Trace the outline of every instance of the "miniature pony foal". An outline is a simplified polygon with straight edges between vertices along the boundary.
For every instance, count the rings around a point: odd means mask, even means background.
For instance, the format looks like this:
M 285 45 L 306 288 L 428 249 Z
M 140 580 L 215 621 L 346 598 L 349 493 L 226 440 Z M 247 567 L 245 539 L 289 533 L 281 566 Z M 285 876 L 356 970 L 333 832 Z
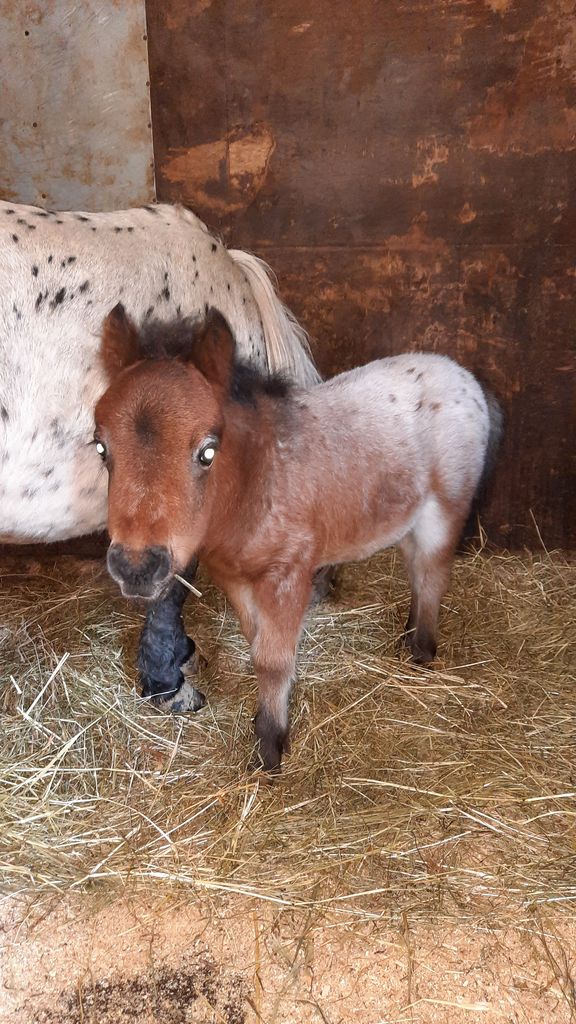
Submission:
M 288 735 L 288 706 L 302 621 L 310 600 L 314 573 L 323 566 L 363 559 L 390 545 L 399 545 L 406 561 L 412 596 L 405 638 L 416 662 L 430 662 L 435 656 L 439 606 L 447 587 L 454 553 L 500 425 L 499 408 L 470 373 L 442 355 L 415 353 L 379 360 L 302 391 L 236 363 L 234 339 L 224 318 L 212 309 L 203 322 L 150 323 L 139 331 L 118 305 L 105 320 L 101 354 L 112 384 L 96 406 L 96 445 L 109 470 L 109 571 L 126 595 L 158 599 L 196 556 L 230 599 L 249 644 L 260 691 L 255 727 L 264 768 L 278 769 Z

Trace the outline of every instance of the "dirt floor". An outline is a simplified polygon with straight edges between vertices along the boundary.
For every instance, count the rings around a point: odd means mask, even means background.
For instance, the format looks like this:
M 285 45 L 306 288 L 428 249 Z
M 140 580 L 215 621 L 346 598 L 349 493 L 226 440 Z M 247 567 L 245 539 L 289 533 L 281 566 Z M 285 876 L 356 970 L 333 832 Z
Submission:
M 27 916 L 16 903 L 4 907 L 1 958 L 2 1024 L 202 1024 L 306 1024 L 311 1021 L 327 1024 L 458 1024 L 477 1020 L 490 1024 L 567 1024 L 576 1018 L 573 975 L 576 950 L 576 922 L 549 913 L 546 922 L 538 915 L 521 927 L 499 928 L 478 922 L 448 927 L 445 922 L 410 925 L 408 917 L 395 923 L 316 922 L 237 898 L 220 909 L 120 898 L 99 909 L 97 900 L 85 896 Z

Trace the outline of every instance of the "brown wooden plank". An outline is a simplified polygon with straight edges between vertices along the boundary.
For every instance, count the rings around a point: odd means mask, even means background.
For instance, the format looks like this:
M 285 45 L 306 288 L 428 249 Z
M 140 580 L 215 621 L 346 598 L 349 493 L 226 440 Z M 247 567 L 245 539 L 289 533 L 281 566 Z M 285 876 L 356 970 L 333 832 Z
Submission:
M 444 350 L 479 372 L 502 398 L 508 415 L 507 438 L 489 516 L 491 534 L 515 545 L 536 538 L 526 530 L 532 508 L 547 545 L 575 545 L 572 355 L 576 305 L 576 215 L 573 186 L 576 175 L 576 114 L 573 82 L 576 56 L 572 1 L 566 0 L 396 0 L 355 0 L 354 5 L 326 0 L 287 0 L 279 5 L 257 0 L 147 0 L 158 197 L 187 202 L 236 245 L 257 249 L 278 271 L 285 296 L 313 334 L 319 366 L 331 373 L 380 354 L 412 346 Z

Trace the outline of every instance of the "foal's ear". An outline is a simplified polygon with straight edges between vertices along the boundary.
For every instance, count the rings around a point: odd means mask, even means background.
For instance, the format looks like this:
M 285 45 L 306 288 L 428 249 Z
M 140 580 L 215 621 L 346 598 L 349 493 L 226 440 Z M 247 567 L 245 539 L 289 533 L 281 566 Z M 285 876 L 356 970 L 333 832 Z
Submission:
M 118 303 L 104 319 L 100 351 L 101 359 L 107 376 L 111 380 L 122 370 L 136 362 L 141 358 L 138 330 L 132 319 L 128 316 L 122 303 Z
M 227 321 L 219 311 L 212 307 L 207 312 L 204 321 L 194 326 L 190 349 L 187 361 L 195 366 L 212 385 L 227 392 L 230 384 L 234 361 L 236 343 Z

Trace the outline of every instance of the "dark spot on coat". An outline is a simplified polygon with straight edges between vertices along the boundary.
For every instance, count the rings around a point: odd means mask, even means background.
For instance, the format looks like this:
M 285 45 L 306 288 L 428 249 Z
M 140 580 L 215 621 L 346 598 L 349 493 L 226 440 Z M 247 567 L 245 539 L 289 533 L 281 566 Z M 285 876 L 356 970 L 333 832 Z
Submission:
M 145 318 L 149 318 L 152 314 L 154 311 L 154 307 L 153 305 L 149 307 L 148 308 L 145 313 Z
M 17 307 L 15 303 L 13 303 L 13 305 L 12 310 L 18 320 L 22 319 L 22 315 L 20 311 Z
M 170 291 L 168 287 L 166 285 L 162 291 L 161 295 L 165 300 L 169 300 L 170 296 Z
M 193 253 L 192 258 L 192 260 L 195 264 L 196 260 L 196 257 Z
M 18 218 L 17 221 L 18 224 L 22 225 L 26 225 L 27 222 L 22 218 Z
M 90 219 L 88 217 L 80 214 L 76 214 L 75 216 L 78 221 L 82 222 L 86 222 Z
M 62 287 L 64 288 L 59 289 L 54 296 L 50 303 L 50 308 L 54 309 L 63 302 L 66 292 L 66 288 Z
M 30 230 L 36 230 L 36 225 L 31 224 L 27 224 L 27 229 Z
M 38 436 L 38 428 L 35 428 L 31 436 L 31 441 L 34 442 L 35 442 Z
M 156 436 L 156 430 L 154 426 L 153 420 L 148 410 L 142 408 L 136 416 L 134 424 L 136 433 L 140 441 L 144 444 L 148 445 L 152 443 Z
M 17 234 L 12 234 L 11 236 L 13 241 L 18 244 L 19 238 Z
M 415 368 L 413 367 L 412 367 L 406 370 L 407 375 L 408 374 L 411 374 L 415 372 Z
M 195 272 L 195 276 L 194 280 L 198 279 L 199 275 L 199 271 L 197 269 Z
M 227 290 L 229 291 L 231 290 L 231 286 L 230 283 L 227 283 Z
M 41 291 L 37 296 L 35 303 L 35 309 L 38 310 L 44 298 L 44 293 Z
M 77 257 L 75 256 L 69 256 L 67 259 L 67 264 L 71 264 L 76 261 Z
M 96 226 L 92 226 L 91 229 L 94 233 L 97 229 Z
M 6 422 L 9 420 L 9 414 L 7 409 L 4 405 L 0 405 L 0 416 L 3 421 Z
M 49 255 L 47 259 L 47 262 L 50 263 L 53 261 L 53 255 Z
M 204 310 L 205 311 L 205 315 L 207 315 L 209 310 L 209 305 L 206 301 L 205 303 Z
M 416 411 L 420 411 L 422 409 L 423 405 L 424 404 L 422 400 L 420 400 L 417 405 L 416 407 Z
M 117 233 L 118 233 L 122 232 L 123 228 L 119 226 L 115 226 L 114 228 L 114 232 Z
M 85 293 L 87 290 L 89 286 L 89 282 L 90 281 L 86 280 L 80 285 L 79 290 L 80 293 Z
M 46 479 L 48 479 L 54 472 L 54 467 L 50 467 L 50 468 L 43 470 L 42 471 L 42 476 Z
M 10 215 L 15 213 L 14 209 L 10 208 L 8 209 L 6 209 L 5 212 L 8 215 Z
M 217 245 L 216 243 L 212 243 L 211 250 L 212 248 L 212 252 L 215 252 L 217 249 Z
M 211 284 L 210 289 L 210 294 L 213 294 L 213 287 Z
M 37 265 L 33 265 L 31 270 L 32 276 L 37 277 L 38 275 L 39 269 Z
M 437 402 L 433 402 L 435 403 L 431 403 L 430 407 L 432 411 L 436 412 L 437 411 L 441 408 L 441 403 Z
M 63 222 L 61 219 L 56 219 L 56 223 L 60 225 L 64 223 Z
M 389 399 L 391 403 L 395 403 L 397 400 L 395 395 L 391 394 L 389 394 Z
M 168 271 L 165 271 L 164 276 L 164 281 L 167 281 L 169 276 Z
M 126 230 L 129 232 L 133 232 L 134 231 L 134 227 L 132 226 L 128 226 Z
M 21 492 L 21 497 L 25 499 L 32 499 L 37 494 L 38 488 L 26 487 Z
M 36 211 L 34 215 L 38 217 L 46 218 L 50 215 L 45 211 Z
M 420 381 L 423 377 L 423 373 L 422 372 L 418 374 L 415 379 L 416 381 Z

